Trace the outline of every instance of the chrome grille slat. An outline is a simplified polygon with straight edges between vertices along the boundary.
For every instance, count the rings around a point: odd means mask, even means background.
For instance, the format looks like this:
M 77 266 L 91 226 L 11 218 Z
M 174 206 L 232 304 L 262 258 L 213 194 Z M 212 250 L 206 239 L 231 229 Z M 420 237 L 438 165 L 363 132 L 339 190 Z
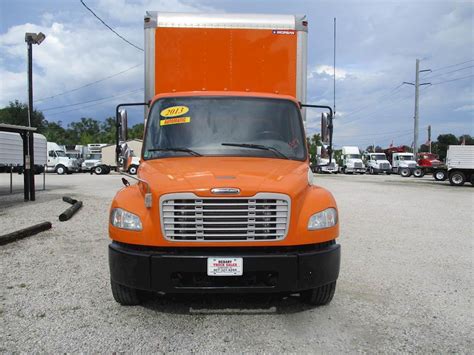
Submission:
M 260 241 L 264 240 L 273 241 L 284 239 L 288 231 L 290 212 L 290 198 L 284 194 L 260 193 L 250 198 L 232 197 L 218 197 L 202 198 L 190 193 L 167 194 L 160 198 L 160 207 L 162 231 L 165 238 L 174 241 L 196 241 L 200 242 L 211 241 Z

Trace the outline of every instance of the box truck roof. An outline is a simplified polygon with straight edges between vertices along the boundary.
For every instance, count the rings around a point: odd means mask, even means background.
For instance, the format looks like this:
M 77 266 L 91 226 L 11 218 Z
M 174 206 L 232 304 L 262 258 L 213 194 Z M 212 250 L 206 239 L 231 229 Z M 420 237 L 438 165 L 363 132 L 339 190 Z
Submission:
M 303 103 L 306 98 L 306 86 L 307 24 L 305 16 L 246 14 L 188 14 L 148 12 L 145 18 L 145 101 L 150 101 L 156 94 L 190 91 L 229 91 L 273 93 L 292 96 Z

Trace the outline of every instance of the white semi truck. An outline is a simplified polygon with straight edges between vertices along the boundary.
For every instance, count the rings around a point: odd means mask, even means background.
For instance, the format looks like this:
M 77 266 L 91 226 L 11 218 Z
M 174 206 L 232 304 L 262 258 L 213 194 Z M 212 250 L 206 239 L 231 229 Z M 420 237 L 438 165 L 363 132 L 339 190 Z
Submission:
M 345 174 L 350 173 L 358 173 L 365 174 L 366 168 L 361 158 L 361 155 L 358 147 L 354 146 L 342 146 L 342 154 L 340 166 L 340 171 Z
M 442 181 L 449 179 L 450 184 L 454 186 L 462 186 L 467 181 L 474 185 L 474 145 L 450 145 L 448 148 L 445 166 L 440 166 L 433 169 L 433 175 L 436 181 Z
M 23 170 L 23 141 L 20 135 L 21 134 L 8 132 L 0 132 L 0 172 L 10 172 L 10 170 L 21 173 Z M 34 173 L 42 173 L 46 164 L 46 156 L 47 142 L 45 136 L 34 132 Z
M 65 174 L 69 174 L 73 172 L 78 172 L 80 169 L 77 159 L 69 158 L 66 154 L 64 148 L 53 142 L 47 142 L 47 150 L 48 154 L 47 159 L 47 172 L 55 172 L 60 175 Z
M 391 165 L 387 159 L 385 153 L 378 152 L 380 153 L 365 153 L 364 158 L 367 168 L 367 172 L 371 174 L 375 174 L 382 173 L 391 174 Z

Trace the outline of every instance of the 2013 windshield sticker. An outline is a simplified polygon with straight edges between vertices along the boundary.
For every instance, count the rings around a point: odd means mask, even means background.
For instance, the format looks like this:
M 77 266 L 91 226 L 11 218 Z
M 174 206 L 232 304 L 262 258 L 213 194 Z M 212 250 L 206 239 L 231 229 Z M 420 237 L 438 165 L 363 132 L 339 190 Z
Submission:
M 186 106 L 173 106 L 162 110 L 160 113 L 161 116 L 166 117 L 174 117 L 183 115 L 189 112 L 189 108 Z
M 191 121 L 191 117 L 187 116 L 189 117 L 177 117 L 166 119 L 160 120 L 160 126 L 170 125 L 179 124 L 188 123 Z

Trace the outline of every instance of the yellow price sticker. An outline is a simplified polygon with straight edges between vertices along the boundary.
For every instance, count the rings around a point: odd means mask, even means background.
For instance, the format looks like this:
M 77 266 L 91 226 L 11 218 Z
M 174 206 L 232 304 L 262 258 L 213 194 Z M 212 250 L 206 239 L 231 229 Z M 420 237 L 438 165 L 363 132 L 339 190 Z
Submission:
M 191 117 L 174 117 L 176 118 L 172 118 L 161 120 L 160 121 L 160 126 L 170 125 L 179 124 L 188 123 L 191 121 Z
M 188 111 L 189 113 L 189 108 L 186 106 L 173 106 L 162 110 L 160 113 L 161 116 L 166 117 L 174 117 L 182 115 L 187 113 Z

